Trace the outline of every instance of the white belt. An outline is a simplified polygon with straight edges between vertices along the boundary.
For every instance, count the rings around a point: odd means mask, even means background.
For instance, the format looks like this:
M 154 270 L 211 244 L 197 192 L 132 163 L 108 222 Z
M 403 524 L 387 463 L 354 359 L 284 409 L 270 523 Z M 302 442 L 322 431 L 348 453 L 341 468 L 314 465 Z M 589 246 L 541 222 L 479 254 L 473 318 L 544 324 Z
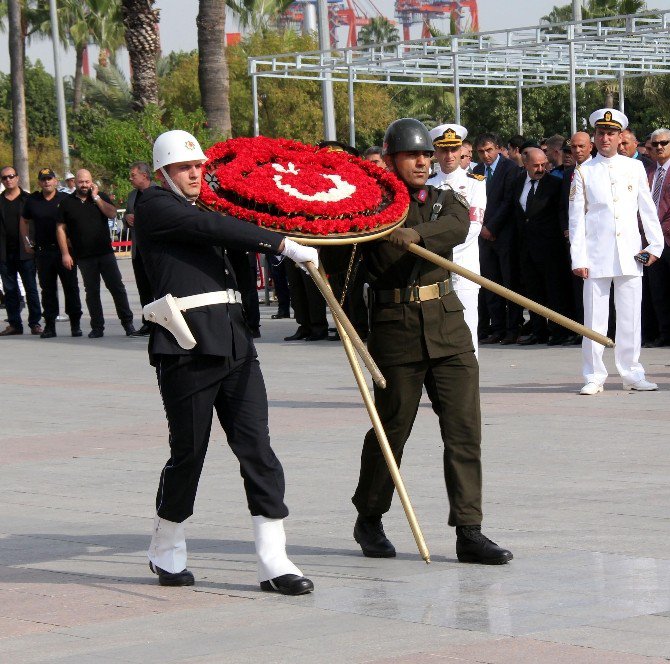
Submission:
M 181 312 L 191 309 L 216 304 L 242 303 L 241 293 L 232 289 L 224 291 L 209 292 L 180 298 L 176 298 L 168 294 L 157 300 L 146 305 L 143 309 L 143 314 L 146 319 L 164 327 L 172 333 L 180 347 L 191 350 L 196 345 L 196 341 L 191 332 Z
M 174 301 L 179 310 L 184 311 L 195 308 L 217 304 L 242 303 L 241 293 L 230 288 L 225 291 L 218 291 L 199 294 L 180 298 L 174 297 Z

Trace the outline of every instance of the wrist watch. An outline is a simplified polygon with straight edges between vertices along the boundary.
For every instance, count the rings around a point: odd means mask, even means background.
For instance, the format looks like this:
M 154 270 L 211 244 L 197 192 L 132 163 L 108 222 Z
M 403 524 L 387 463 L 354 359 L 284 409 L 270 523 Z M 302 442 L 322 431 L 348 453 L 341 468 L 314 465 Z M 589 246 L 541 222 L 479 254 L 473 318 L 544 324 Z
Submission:
M 96 202 L 101 199 L 99 195 L 95 195 L 93 199 L 95 203 Z

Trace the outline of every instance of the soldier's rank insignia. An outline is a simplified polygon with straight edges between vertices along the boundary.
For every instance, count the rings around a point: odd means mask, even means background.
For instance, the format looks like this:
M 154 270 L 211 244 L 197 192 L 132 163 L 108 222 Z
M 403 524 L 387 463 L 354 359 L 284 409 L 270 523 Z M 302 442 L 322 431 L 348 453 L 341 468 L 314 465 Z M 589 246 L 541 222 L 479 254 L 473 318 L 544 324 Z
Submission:
M 469 204 L 466 198 L 460 193 L 452 189 L 452 191 L 454 199 L 464 207 L 469 210 Z

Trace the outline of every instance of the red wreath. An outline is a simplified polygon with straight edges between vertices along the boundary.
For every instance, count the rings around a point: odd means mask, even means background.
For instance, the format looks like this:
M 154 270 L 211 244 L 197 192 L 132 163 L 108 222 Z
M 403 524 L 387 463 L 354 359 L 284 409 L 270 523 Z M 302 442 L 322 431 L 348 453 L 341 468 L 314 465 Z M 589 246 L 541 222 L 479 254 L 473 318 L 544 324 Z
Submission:
M 404 215 L 410 202 L 406 187 L 392 174 L 367 161 L 345 152 L 316 147 L 289 140 L 256 137 L 233 139 L 216 144 L 205 151 L 208 161 L 205 165 L 200 200 L 206 205 L 229 215 L 277 230 L 313 235 L 324 235 L 371 231 L 398 222 Z

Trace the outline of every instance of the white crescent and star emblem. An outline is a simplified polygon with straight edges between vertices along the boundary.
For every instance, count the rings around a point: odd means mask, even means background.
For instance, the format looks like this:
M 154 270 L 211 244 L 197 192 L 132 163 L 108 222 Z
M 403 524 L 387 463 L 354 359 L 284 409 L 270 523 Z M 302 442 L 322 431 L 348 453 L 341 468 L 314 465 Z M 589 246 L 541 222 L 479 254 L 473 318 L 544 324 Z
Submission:
M 277 163 L 272 163 L 271 167 L 279 173 L 273 177 L 273 179 L 278 189 L 291 196 L 300 200 L 313 202 L 317 201 L 326 203 L 331 202 L 337 202 L 351 197 L 356 191 L 356 187 L 335 174 L 322 174 L 322 177 L 332 182 L 334 186 L 326 191 L 320 192 L 313 194 L 306 194 L 294 187 L 288 184 L 283 182 L 284 174 L 298 175 L 300 171 L 296 169 L 293 163 L 289 162 L 287 168 Z

